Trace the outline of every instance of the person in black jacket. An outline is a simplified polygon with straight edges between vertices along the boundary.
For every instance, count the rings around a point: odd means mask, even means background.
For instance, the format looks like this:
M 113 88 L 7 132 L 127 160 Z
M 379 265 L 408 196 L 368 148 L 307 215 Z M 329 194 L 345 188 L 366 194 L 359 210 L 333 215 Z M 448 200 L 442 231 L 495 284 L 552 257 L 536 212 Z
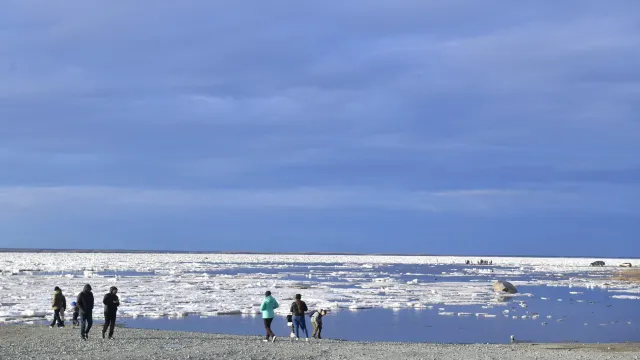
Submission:
M 102 336 L 104 340 L 107 329 L 109 329 L 109 334 L 108 336 L 110 340 L 113 339 L 114 329 L 116 319 L 117 309 L 119 305 L 119 299 L 117 295 L 118 289 L 114 286 L 110 288 L 110 291 L 104 297 L 103 303 L 105 306 L 105 313 L 104 311 L 105 321 L 104 326 L 102 332 Z
M 76 303 L 79 309 L 80 316 L 81 330 L 81 338 L 86 341 L 88 338 L 88 334 L 93 324 L 92 313 L 94 305 L 94 297 L 91 291 L 92 290 L 90 285 L 86 284 L 82 292 L 78 296 Z
M 296 340 L 300 339 L 299 338 L 299 329 L 302 329 L 304 332 L 308 342 L 309 338 L 304 315 L 308 310 L 307 306 L 305 302 L 301 300 L 301 294 L 296 294 L 295 298 L 296 300 L 291 304 L 290 310 L 293 316 L 294 325 L 295 325 Z

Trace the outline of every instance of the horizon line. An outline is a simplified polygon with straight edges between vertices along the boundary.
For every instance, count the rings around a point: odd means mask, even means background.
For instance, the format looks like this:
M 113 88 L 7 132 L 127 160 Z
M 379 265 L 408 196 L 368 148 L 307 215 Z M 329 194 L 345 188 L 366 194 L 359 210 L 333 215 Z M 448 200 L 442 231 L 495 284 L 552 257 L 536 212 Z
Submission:
M 64 252 L 83 253 L 105 253 L 138 254 L 144 253 L 155 254 L 206 254 L 255 255 L 338 255 L 361 256 L 412 256 L 416 257 L 423 256 L 435 257 L 439 256 L 460 257 L 511 257 L 516 258 L 521 257 L 544 258 L 598 258 L 621 259 L 640 259 L 640 257 L 616 256 L 602 256 L 538 255 L 507 255 L 485 254 L 441 254 L 419 253 L 385 253 L 339 252 L 316 252 L 312 251 L 306 252 L 266 251 L 233 250 L 225 251 L 206 251 L 184 250 L 155 250 L 133 249 L 83 249 L 61 248 L 0 248 L 0 253 L 60 253 Z

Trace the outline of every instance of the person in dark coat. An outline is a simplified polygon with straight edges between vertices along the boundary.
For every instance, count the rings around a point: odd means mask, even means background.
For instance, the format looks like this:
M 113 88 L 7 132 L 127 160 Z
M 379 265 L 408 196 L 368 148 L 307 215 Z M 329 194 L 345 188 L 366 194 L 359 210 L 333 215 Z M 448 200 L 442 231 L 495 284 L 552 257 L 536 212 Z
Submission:
M 303 329 L 307 341 L 309 340 L 308 331 L 306 327 L 305 314 L 308 310 L 308 308 L 305 302 L 301 300 L 301 294 L 296 294 L 295 298 L 296 300 L 291 304 L 290 310 L 293 316 L 294 325 L 295 325 L 296 340 L 300 339 L 299 338 L 299 329 Z
M 114 285 L 104 297 L 103 302 L 105 306 L 105 313 L 104 311 L 105 321 L 104 326 L 102 332 L 102 336 L 104 340 L 108 328 L 109 330 L 108 339 L 113 339 L 114 330 L 117 312 L 119 304 L 119 298 L 117 295 L 118 290 Z
M 63 315 L 66 308 L 66 298 L 64 297 L 60 288 L 56 286 L 54 289 L 54 293 L 52 301 L 52 308 L 54 311 L 54 317 L 53 321 L 50 326 L 52 329 L 57 322 L 57 325 L 59 328 L 64 327 L 64 322 L 61 317 L 61 311 Z
M 86 341 L 88 338 L 88 334 L 93 324 L 92 313 L 94 305 L 94 297 L 91 291 L 92 289 L 90 285 L 86 284 L 82 292 L 78 296 L 76 303 L 79 309 L 81 330 L 81 338 Z

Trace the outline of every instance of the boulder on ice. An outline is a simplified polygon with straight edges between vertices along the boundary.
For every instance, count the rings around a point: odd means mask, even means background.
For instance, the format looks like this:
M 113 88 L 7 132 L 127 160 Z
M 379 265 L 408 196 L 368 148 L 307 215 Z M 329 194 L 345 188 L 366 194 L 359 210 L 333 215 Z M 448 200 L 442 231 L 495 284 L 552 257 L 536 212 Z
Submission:
M 505 281 L 496 280 L 493 285 L 494 291 L 497 292 L 507 293 L 514 294 L 518 292 L 515 286 L 509 282 Z

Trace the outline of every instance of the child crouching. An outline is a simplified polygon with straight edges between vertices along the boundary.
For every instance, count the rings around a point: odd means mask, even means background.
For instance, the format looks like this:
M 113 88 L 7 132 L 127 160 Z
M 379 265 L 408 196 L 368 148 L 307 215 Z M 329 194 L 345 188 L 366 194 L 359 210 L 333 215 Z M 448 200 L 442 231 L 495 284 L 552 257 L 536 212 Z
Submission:
M 314 330 L 313 331 L 312 337 L 317 339 L 321 339 L 322 323 L 322 318 L 327 312 L 323 309 L 318 310 L 320 311 L 315 311 L 311 316 L 311 322 L 313 326 Z

